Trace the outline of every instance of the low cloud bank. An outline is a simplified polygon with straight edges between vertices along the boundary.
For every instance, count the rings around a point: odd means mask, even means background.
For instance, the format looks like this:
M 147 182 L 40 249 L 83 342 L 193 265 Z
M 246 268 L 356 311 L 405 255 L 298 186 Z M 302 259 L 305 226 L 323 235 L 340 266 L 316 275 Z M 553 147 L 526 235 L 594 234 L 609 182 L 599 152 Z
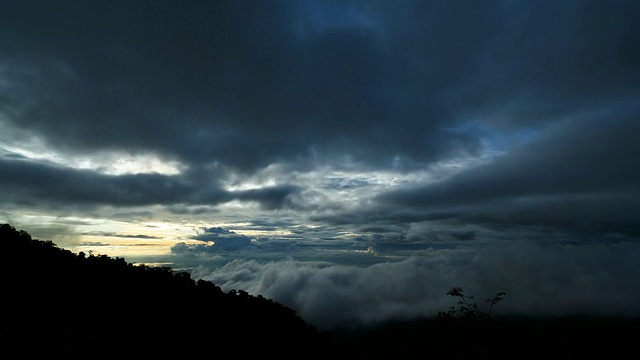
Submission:
M 481 307 L 485 305 L 484 299 L 491 297 L 498 291 L 507 291 L 506 300 L 493 309 L 497 313 L 552 315 L 579 314 L 640 316 L 640 279 L 637 265 L 640 260 L 640 245 L 635 243 L 615 243 L 563 244 L 526 241 L 513 241 L 481 247 L 434 250 L 433 255 L 415 256 L 396 262 L 389 262 L 362 267 L 298 261 L 293 259 L 263 263 L 253 260 L 236 259 L 219 268 L 212 269 L 202 266 L 193 271 L 193 277 L 212 281 L 226 290 L 243 289 L 253 294 L 260 294 L 295 309 L 304 319 L 320 328 L 327 328 L 350 323 L 372 323 L 384 320 L 432 316 L 456 303 L 445 294 L 451 286 L 461 286 L 467 294 L 473 295 Z

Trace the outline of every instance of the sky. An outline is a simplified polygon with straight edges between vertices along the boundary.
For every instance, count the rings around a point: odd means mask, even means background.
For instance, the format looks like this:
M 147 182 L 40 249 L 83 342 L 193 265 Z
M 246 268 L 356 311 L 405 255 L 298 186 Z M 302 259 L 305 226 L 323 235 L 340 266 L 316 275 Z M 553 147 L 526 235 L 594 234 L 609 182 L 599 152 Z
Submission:
M 134 1 L 4 0 L 0 4 L 0 221 L 72 251 L 122 257 L 130 263 L 167 266 L 215 283 L 225 290 L 242 289 L 287 305 L 312 324 L 324 329 L 350 322 L 369 323 L 434 315 L 456 303 L 445 294 L 451 286 L 460 286 L 480 304 L 500 290 L 508 294 L 493 312 L 560 315 L 577 313 L 640 316 L 640 22 L 640 1 L 542 0 L 425 1 L 421 0 Z

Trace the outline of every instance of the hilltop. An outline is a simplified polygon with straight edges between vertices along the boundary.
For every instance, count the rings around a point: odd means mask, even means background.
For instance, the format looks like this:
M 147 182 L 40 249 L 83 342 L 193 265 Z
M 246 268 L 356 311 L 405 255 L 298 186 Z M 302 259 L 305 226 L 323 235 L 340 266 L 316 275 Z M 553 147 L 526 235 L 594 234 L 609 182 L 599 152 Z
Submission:
M 53 242 L 34 239 L 26 232 L 17 230 L 8 224 L 0 224 L 1 259 L 4 269 L 1 273 L 3 299 L 2 324 L 2 346 L 3 358 L 41 356 L 70 359 L 110 359 L 123 357 L 149 359 L 212 357 L 224 355 L 243 356 L 264 356 L 275 355 L 281 358 L 303 357 L 308 355 L 335 357 L 342 354 L 331 338 L 300 318 L 294 310 L 261 296 L 253 296 L 242 290 L 232 290 L 226 293 L 213 283 L 202 280 L 194 281 L 187 272 L 174 272 L 171 268 L 129 264 L 122 258 L 72 252 L 58 247 Z

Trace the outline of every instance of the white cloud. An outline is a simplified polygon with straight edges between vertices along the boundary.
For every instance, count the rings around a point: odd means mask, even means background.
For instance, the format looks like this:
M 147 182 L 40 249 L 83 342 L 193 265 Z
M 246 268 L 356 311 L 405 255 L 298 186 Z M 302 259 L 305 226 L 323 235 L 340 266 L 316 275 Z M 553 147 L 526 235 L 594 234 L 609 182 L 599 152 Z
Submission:
M 4 131 L 6 130 L 5 136 L 0 136 L 0 150 L 8 154 L 18 155 L 26 159 L 37 162 L 53 163 L 57 165 L 74 169 L 92 170 L 103 174 L 114 175 L 154 173 L 166 175 L 178 175 L 186 168 L 175 160 L 164 159 L 154 153 L 134 153 L 123 151 L 104 151 L 93 153 L 72 153 L 55 150 L 38 136 L 30 136 L 24 131 L 8 128 L 8 126 L 2 126 Z
M 217 269 L 197 268 L 192 275 L 214 282 L 226 290 L 241 289 L 270 298 L 293 308 L 305 319 L 319 327 L 331 327 L 341 323 L 356 321 L 366 323 L 389 319 L 422 316 L 432 316 L 456 303 L 445 294 L 451 286 L 462 286 L 467 294 L 475 296 L 479 306 L 485 306 L 484 299 L 491 297 L 498 291 L 507 291 L 506 300 L 493 310 L 499 313 L 519 313 L 542 314 L 581 313 L 639 315 L 640 309 L 637 305 L 640 299 L 640 283 L 636 266 L 640 258 L 640 247 L 635 243 L 566 245 L 524 241 L 503 241 L 484 247 L 461 247 L 457 249 L 433 250 L 430 255 L 413 256 L 401 261 L 381 263 L 365 267 L 339 265 L 317 262 L 304 262 L 291 259 L 261 263 L 254 260 L 234 260 Z

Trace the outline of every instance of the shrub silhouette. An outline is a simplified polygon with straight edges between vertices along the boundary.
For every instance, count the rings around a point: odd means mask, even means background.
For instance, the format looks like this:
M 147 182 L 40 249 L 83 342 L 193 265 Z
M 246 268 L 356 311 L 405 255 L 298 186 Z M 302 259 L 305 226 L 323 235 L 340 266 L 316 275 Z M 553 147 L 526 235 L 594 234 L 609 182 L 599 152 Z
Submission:
M 480 310 L 473 296 L 466 295 L 461 287 L 451 287 L 447 294 L 452 297 L 459 299 L 457 303 L 458 307 L 452 306 L 445 312 L 440 311 L 438 314 L 438 318 L 445 320 L 450 320 L 455 318 L 476 319 L 489 319 L 491 316 L 491 312 L 495 304 L 504 300 L 506 292 L 501 291 L 496 293 L 494 297 L 485 300 L 490 304 L 486 312 Z

